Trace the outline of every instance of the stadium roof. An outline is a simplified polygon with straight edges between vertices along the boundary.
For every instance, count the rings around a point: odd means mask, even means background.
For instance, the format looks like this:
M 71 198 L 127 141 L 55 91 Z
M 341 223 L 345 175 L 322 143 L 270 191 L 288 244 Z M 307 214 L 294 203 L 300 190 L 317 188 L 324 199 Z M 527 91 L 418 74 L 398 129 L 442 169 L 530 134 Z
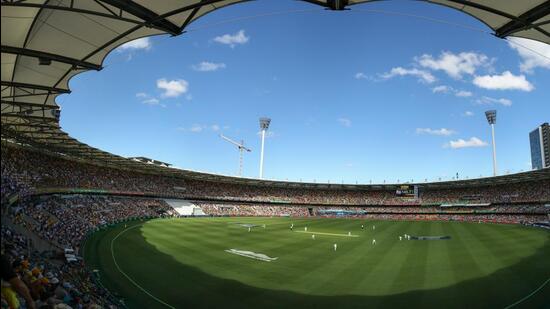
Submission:
M 151 172 L 167 172 L 165 168 L 134 161 L 91 147 L 72 138 L 62 130 L 59 124 L 60 110 L 54 99 L 60 94 L 70 93 L 68 82 L 75 75 L 88 70 L 101 70 L 104 59 L 115 48 L 125 43 L 142 37 L 163 34 L 176 36 L 182 34 L 191 22 L 216 9 L 247 0 L 165 0 L 161 1 L 97 0 L 58 0 L 54 1 L 40 0 L 1 0 L 1 55 L 2 59 L 1 76 L 1 130 L 2 138 L 54 152 L 102 164 L 125 168 L 138 168 Z M 492 29 L 495 36 L 502 38 L 513 36 L 536 40 L 550 44 L 550 1 L 536 0 L 507 1 L 491 0 L 435 0 L 430 2 L 459 10 L 478 19 Z M 375 0 L 302 0 L 336 10 L 340 10 L 352 5 L 370 2 Z M 169 169 L 203 178 L 217 178 L 221 176 Z

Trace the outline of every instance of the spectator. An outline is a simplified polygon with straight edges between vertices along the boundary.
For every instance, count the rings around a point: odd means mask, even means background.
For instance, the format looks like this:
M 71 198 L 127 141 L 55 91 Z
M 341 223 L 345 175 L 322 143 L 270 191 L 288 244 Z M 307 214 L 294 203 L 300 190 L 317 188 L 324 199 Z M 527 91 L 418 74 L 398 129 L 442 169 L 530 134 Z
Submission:
M 9 283 L 9 287 L 2 286 L 2 295 L 7 301 L 11 309 L 12 308 L 18 308 L 19 304 L 18 300 L 14 297 L 13 292 L 14 291 L 24 299 L 26 304 L 27 308 L 32 309 L 36 308 L 28 288 L 24 282 L 20 279 L 13 269 L 8 259 L 2 254 L 1 257 L 1 279 Z

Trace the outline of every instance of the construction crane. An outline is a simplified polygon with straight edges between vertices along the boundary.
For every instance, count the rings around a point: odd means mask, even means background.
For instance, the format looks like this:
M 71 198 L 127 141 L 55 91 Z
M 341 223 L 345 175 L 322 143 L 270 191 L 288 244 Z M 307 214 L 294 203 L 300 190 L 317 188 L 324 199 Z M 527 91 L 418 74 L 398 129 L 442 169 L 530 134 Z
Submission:
M 218 135 L 223 139 L 237 147 L 239 151 L 239 170 L 238 177 L 242 176 L 243 166 L 243 153 L 244 151 L 251 152 L 251 149 L 248 148 L 244 146 L 244 141 L 240 140 L 242 141 L 239 143 L 227 137 L 222 134 Z

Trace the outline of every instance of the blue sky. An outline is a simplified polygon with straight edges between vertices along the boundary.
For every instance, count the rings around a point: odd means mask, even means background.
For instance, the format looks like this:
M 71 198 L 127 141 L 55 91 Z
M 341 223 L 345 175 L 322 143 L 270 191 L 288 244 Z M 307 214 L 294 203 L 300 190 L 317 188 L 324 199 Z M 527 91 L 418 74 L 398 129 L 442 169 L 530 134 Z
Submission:
M 236 140 L 243 140 L 253 151 L 244 157 L 244 177 L 258 177 L 260 145 L 258 117 L 272 117 L 266 148 L 264 178 L 341 183 L 448 179 L 458 172 L 461 178 L 492 174 L 490 130 L 483 112 L 495 108 L 498 112 L 496 132 L 499 173 L 530 169 L 529 131 L 550 119 L 550 46 L 526 41 L 509 42 L 493 37 L 486 26 L 469 16 L 444 7 L 411 1 L 391 1 L 352 6 L 350 11 L 335 12 L 297 1 L 262 0 L 228 7 L 209 14 L 189 26 L 188 32 L 178 37 L 159 36 L 131 43 L 111 53 L 106 60 L 104 71 L 83 73 L 70 81 L 72 94 L 59 97 L 58 102 L 62 107 L 61 125 L 71 135 L 90 145 L 123 156 L 145 156 L 171 163 L 182 168 L 234 175 L 238 172 L 238 151 L 219 137 L 220 133 Z M 399 13 L 443 20 L 454 25 L 403 15 Z

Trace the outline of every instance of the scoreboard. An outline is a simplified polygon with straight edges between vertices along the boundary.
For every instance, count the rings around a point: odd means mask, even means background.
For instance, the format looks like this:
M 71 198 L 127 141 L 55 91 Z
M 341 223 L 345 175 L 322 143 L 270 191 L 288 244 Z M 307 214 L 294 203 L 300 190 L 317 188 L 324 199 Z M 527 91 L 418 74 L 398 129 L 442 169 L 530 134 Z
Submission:
M 418 198 L 418 186 L 414 185 L 401 185 L 397 188 L 396 193 L 396 195 L 400 197 L 417 198 Z

